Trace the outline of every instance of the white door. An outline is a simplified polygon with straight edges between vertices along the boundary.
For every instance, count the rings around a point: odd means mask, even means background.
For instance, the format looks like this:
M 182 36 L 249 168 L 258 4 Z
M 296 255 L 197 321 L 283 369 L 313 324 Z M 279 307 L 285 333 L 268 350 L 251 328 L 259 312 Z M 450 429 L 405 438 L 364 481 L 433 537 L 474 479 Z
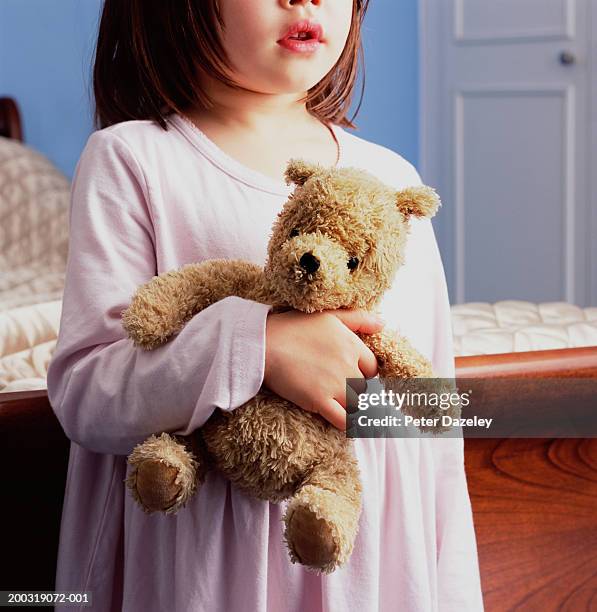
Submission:
M 590 100 L 597 90 L 593 77 L 597 58 L 591 56 L 591 32 L 597 32 L 597 0 L 420 0 L 421 65 L 421 173 L 424 181 L 437 187 L 444 205 L 434 223 L 444 258 L 452 303 L 522 299 L 536 302 L 566 300 L 582 306 L 597 305 L 597 184 L 590 169 L 597 161 L 597 115 Z

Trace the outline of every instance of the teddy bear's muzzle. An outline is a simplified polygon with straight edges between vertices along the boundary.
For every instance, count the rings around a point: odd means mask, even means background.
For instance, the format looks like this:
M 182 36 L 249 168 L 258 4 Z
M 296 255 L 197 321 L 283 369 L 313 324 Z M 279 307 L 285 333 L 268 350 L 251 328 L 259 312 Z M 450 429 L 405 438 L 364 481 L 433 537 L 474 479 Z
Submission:
M 312 312 L 343 307 L 354 299 L 351 283 L 351 273 L 346 264 L 349 256 L 343 247 L 320 232 L 299 235 L 283 243 L 278 249 L 271 252 L 269 260 L 264 270 L 270 286 L 272 295 L 280 302 L 303 312 Z

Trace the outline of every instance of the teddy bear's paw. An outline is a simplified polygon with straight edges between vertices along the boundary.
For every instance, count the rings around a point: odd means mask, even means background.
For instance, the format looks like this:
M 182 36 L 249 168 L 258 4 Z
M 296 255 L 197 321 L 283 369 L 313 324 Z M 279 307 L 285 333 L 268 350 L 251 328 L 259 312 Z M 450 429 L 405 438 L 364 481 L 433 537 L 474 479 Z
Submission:
M 177 468 L 157 460 L 147 460 L 140 463 L 132 475 L 132 483 L 131 490 L 135 498 L 141 505 L 145 511 L 149 513 L 157 511 L 165 512 L 177 505 L 177 501 L 182 491 L 182 486 L 176 483 L 179 473 Z
M 323 519 L 317 518 L 315 512 L 304 506 L 296 508 L 289 519 L 287 533 L 287 539 L 292 560 L 314 569 L 324 570 L 327 566 L 335 566 L 337 562 L 338 550 L 331 526 Z
M 190 497 L 195 493 L 197 485 L 197 462 L 192 454 L 182 445 L 169 435 L 164 433 L 160 437 L 152 436 L 146 441 L 136 447 L 127 460 L 132 467 L 126 483 L 134 498 L 146 513 L 157 512 L 174 513 L 184 506 Z
M 445 415 L 456 419 L 461 415 L 461 405 L 457 388 L 451 379 L 433 378 L 424 378 L 409 379 L 409 392 L 414 393 L 412 401 L 405 401 L 401 409 L 402 413 L 416 419 L 416 426 L 421 432 L 439 434 L 452 430 L 451 419 L 444 419 Z M 426 401 L 421 401 L 421 397 L 426 398 Z
M 307 484 L 290 502 L 284 517 L 285 527 L 284 537 L 287 543 L 292 563 L 300 563 L 308 569 L 317 573 L 329 573 L 345 563 L 351 554 L 355 540 L 360 509 L 344 497 L 328 490 Z

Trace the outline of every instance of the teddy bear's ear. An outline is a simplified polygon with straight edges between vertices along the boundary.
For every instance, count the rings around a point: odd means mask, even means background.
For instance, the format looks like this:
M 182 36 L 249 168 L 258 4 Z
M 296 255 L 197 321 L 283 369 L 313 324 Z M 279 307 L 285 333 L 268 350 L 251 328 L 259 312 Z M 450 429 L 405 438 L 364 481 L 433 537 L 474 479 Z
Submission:
M 320 166 L 316 164 L 310 163 L 302 159 L 293 159 L 289 160 L 285 174 L 286 182 L 288 184 L 293 183 L 297 185 L 302 185 L 312 176 L 316 173 L 321 170 Z
M 418 217 L 433 217 L 436 213 L 441 203 L 439 196 L 433 188 L 422 184 L 421 186 L 409 187 L 396 192 L 396 201 L 399 209 L 407 218 L 411 215 Z

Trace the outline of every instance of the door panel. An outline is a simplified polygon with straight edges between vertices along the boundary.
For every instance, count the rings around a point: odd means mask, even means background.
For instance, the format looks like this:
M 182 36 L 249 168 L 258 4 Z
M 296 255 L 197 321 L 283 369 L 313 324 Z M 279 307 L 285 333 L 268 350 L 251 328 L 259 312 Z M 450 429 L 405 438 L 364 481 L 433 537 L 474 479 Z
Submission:
M 437 187 L 444 204 L 436 228 L 444 259 L 452 303 L 517 299 L 536 301 L 567 301 L 589 306 L 597 289 L 595 269 L 591 270 L 591 212 L 596 203 L 590 187 L 591 125 L 590 84 L 590 48 L 591 24 L 588 0 L 425 0 L 421 5 L 422 41 L 422 179 Z
M 516 90 L 505 89 L 494 91 L 479 89 L 461 92 L 456 100 L 455 132 L 459 137 L 457 143 L 456 174 L 464 179 L 457 186 L 458 217 L 461 221 L 457 230 L 464 242 L 462 263 L 467 285 L 483 295 L 483 300 L 492 302 L 505 299 L 519 299 L 529 293 L 529 282 L 538 272 L 545 271 L 540 284 L 532 288 L 534 301 L 548 301 L 566 291 L 564 286 L 566 257 L 566 203 L 561 188 L 566 180 L 562 141 L 562 116 L 566 111 L 566 94 L 560 91 Z M 540 158 L 534 154 L 538 141 L 545 148 Z M 510 117 L 518 116 L 517 129 L 513 129 Z M 475 203 L 465 208 L 467 202 Z
M 456 38 L 459 42 L 477 42 L 484 41 L 491 42 L 521 39 L 531 40 L 532 39 L 560 38 L 571 35 L 575 24 L 574 13 L 574 0 L 508 0 L 489 1 L 469 0 L 456 0 L 454 10 L 454 23 Z

